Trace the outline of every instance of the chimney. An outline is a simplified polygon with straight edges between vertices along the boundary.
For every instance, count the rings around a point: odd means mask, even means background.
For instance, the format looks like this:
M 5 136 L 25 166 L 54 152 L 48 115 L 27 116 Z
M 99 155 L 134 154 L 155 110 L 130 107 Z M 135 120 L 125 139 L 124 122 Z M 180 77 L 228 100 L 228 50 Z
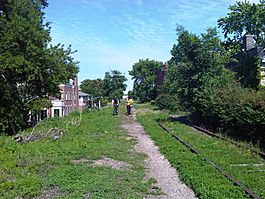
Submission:
M 254 48 L 255 41 L 254 39 L 254 35 L 249 34 L 251 33 L 247 33 L 244 35 L 243 42 L 243 43 L 245 51 L 247 51 L 253 48 Z
M 73 84 L 73 107 L 78 108 L 79 106 L 79 99 L 78 84 L 78 80 L 77 75 L 74 79 Z

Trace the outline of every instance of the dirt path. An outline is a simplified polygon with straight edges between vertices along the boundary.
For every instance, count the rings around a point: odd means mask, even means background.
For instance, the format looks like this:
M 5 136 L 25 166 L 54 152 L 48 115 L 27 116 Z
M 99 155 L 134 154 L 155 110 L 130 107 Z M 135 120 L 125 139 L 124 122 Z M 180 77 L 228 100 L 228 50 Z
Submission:
M 158 148 L 151 139 L 144 131 L 143 127 L 135 120 L 135 115 L 127 116 L 126 121 L 122 124 L 122 128 L 126 129 L 130 135 L 134 137 L 138 142 L 134 149 L 138 152 L 146 154 L 148 157 L 145 161 L 146 175 L 146 179 L 153 178 L 158 182 L 154 185 L 158 187 L 165 194 L 158 196 L 151 195 L 146 197 L 146 199 L 189 199 L 196 198 L 192 190 L 180 181 L 177 174 L 175 169 L 170 165 L 167 159 L 160 153 Z

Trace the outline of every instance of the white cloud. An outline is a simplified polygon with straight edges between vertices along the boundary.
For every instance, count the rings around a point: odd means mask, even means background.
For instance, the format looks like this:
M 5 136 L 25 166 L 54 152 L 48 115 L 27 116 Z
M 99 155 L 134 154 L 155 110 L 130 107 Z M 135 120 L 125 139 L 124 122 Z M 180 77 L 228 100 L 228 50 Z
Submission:
M 80 80 L 87 78 L 96 78 L 96 76 L 103 78 L 105 72 L 113 68 L 122 71 L 129 78 L 127 71 L 131 69 L 133 64 L 142 58 L 144 59 L 148 58 L 166 62 L 170 57 L 170 50 L 176 41 L 176 23 L 182 24 L 190 31 L 197 33 L 205 32 L 206 28 L 210 26 L 217 26 L 217 19 L 226 15 L 228 11 L 228 5 L 234 4 L 237 0 L 220 0 L 216 1 L 208 0 L 166 0 L 168 1 L 154 0 L 115 1 L 107 0 L 79 0 L 73 2 L 71 6 L 63 6 L 60 11 L 53 15 L 49 20 L 53 22 L 52 27 L 52 34 L 55 43 L 72 44 L 73 48 L 79 50 L 75 56 L 80 62 Z M 258 0 L 250 0 L 250 2 L 258 3 Z

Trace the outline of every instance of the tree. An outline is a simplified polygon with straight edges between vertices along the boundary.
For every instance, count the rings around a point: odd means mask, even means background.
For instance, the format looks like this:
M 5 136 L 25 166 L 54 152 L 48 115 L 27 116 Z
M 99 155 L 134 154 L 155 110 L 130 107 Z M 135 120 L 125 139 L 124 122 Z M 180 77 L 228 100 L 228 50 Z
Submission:
M 126 89 L 127 85 L 124 83 L 128 80 L 127 79 L 120 71 L 116 70 L 111 70 L 113 71 L 107 72 L 106 71 L 105 76 L 103 80 L 103 93 L 105 97 L 109 99 L 113 99 L 115 96 L 122 99 L 123 93 Z
M 265 0 L 260 0 L 260 3 L 256 4 L 254 3 L 250 3 L 247 1 L 242 2 L 238 1 L 233 5 L 229 7 L 230 13 L 225 17 L 219 19 L 218 24 L 223 30 L 224 35 L 227 40 L 225 45 L 229 48 L 233 48 L 237 47 L 236 51 L 240 50 L 240 44 L 245 33 L 249 33 L 256 36 L 256 43 L 259 45 L 265 45 L 265 31 L 264 27 L 265 11 Z
M 103 80 L 101 79 L 93 79 L 95 80 L 85 79 L 87 80 L 83 80 L 80 85 L 81 90 L 84 92 L 94 96 L 103 96 Z
M 170 95 L 177 95 L 179 97 L 180 101 L 185 108 L 189 110 L 193 110 L 196 105 L 198 95 L 205 90 L 205 88 L 210 86 L 209 81 L 211 82 L 211 79 L 221 76 L 226 73 L 224 67 L 228 60 L 228 56 L 225 51 L 221 44 L 221 40 L 217 36 L 216 29 L 209 28 L 206 34 L 201 34 L 201 36 L 198 36 L 187 31 L 182 29 L 180 32 L 178 32 L 179 35 L 177 44 L 173 46 L 173 48 L 171 52 L 172 56 L 168 72 L 165 81 L 166 86 L 164 87 Z M 216 88 L 217 87 L 222 85 L 222 81 L 213 81 Z
M 153 100 L 157 97 L 158 93 L 158 85 L 156 84 L 157 78 L 157 74 L 159 70 L 162 70 L 162 62 L 158 62 L 160 61 L 145 59 L 147 60 L 140 59 L 139 62 L 138 62 L 134 64 L 132 70 L 128 72 L 132 77 L 133 80 L 134 78 L 133 92 L 136 97 L 142 102 Z
M 70 78 L 74 78 L 78 71 L 78 63 L 70 56 L 74 53 L 71 49 L 71 46 L 65 49 L 63 45 L 59 44 L 54 46 L 50 45 L 51 40 L 49 23 L 44 23 L 44 14 L 43 9 L 48 5 L 46 0 L 9 0 L 4 6 L 3 11 L 0 15 L 0 101 L 1 105 L 0 112 L 0 133 L 6 133 L 13 134 L 26 127 L 26 122 L 28 118 L 28 113 L 31 108 L 30 106 L 37 96 L 40 99 L 45 99 L 50 95 L 54 96 L 59 94 L 59 89 L 58 85 L 62 83 L 66 83 Z

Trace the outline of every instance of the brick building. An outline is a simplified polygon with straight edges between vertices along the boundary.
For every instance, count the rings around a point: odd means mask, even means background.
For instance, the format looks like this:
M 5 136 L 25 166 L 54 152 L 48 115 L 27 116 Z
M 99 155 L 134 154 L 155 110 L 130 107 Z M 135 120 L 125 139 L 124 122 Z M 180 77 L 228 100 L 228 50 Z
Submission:
M 61 91 L 61 95 L 59 99 L 53 97 L 51 98 L 52 106 L 53 107 L 48 110 L 48 117 L 60 116 L 61 117 L 68 115 L 71 112 L 75 110 L 79 109 L 79 96 L 78 83 L 77 76 L 73 81 L 72 83 L 58 85 Z

